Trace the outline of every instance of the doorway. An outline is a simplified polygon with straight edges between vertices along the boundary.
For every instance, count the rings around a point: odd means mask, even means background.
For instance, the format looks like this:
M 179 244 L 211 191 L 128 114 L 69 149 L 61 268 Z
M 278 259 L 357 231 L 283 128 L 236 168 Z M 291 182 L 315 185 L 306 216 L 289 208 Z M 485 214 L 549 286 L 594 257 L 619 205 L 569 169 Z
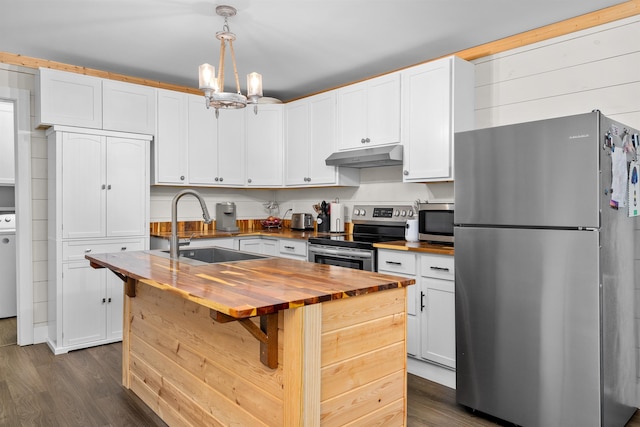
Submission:
M 16 340 L 18 345 L 34 344 L 33 281 L 32 245 L 31 168 L 31 142 L 30 109 L 30 90 L 4 87 L 0 87 L 0 102 L 13 104 L 13 117 L 14 165 L 15 176 L 14 193 L 14 204 L 16 220 L 16 230 L 15 234 L 16 258 L 15 264 L 16 274 L 16 286 L 17 314 L 15 318 Z
M 0 347 L 17 344 L 17 292 L 16 269 L 15 218 L 15 127 L 14 102 L 0 100 Z

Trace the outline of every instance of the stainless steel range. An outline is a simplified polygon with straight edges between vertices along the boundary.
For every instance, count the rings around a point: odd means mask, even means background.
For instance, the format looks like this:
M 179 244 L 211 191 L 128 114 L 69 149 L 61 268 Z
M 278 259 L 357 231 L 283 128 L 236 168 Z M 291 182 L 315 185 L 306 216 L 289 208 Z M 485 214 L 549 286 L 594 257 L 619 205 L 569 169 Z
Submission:
M 312 262 L 339 266 L 369 271 L 377 271 L 377 262 L 376 249 L 373 245 L 380 242 L 404 240 L 407 220 L 416 217 L 412 205 L 355 205 L 352 216 L 353 234 L 343 234 L 329 235 L 325 237 L 315 237 L 309 239 L 308 260 Z

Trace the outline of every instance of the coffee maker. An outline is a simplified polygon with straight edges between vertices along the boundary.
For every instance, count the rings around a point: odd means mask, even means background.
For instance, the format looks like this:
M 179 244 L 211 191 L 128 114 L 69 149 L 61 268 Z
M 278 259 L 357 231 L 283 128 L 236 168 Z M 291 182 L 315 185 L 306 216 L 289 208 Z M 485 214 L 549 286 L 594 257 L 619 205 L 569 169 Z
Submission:
M 225 202 L 223 203 L 216 203 L 216 212 L 215 217 L 216 221 L 216 225 L 215 229 L 218 231 L 231 232 L 235 232 L 239 231 L 236 222 L 236 207 L 235 203 L 231 202 Z

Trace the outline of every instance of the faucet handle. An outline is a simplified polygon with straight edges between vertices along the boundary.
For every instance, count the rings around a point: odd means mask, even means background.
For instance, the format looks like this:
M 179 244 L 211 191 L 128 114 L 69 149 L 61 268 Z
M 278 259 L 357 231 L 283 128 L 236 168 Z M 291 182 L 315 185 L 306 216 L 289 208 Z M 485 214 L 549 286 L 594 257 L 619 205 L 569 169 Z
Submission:
M 197 233 L 193 232 L 189 237 L 190 238 L 178 239 L 178 247 L 191 245 L 190 244 L 191 240 L 195 235 Z

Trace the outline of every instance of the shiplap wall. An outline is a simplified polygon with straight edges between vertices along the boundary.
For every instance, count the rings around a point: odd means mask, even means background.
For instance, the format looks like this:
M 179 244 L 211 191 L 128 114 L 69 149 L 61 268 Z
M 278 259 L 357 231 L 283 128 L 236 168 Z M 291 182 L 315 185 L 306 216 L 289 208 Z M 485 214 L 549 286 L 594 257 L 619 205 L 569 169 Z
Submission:
M 623 20 L 476 60 L 476 127 L 480 128 L 582 113 L 598 108 L 604 115 L 640 130 L 640 35 L 640 16 Z M 636 307 L 640 306 L 640 228 L 637 224 L 635 258 L 636 272 Z M 640 317 L 636 308 L 636 344 L 638 365 L 640 369 Z M 637 382 L 640 391 L 640 377 Z

